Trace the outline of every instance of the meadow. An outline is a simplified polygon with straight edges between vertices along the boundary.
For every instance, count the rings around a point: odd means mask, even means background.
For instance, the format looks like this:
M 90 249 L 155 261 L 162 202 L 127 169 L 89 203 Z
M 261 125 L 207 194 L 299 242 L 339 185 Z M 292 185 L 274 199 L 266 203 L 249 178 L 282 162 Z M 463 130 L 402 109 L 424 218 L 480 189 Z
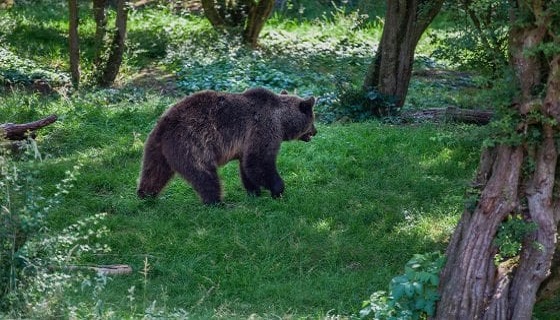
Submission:
M 306 19 L 298 8 L 272 16 L 262 35 L 261 48 L 253 53 L 214 33 L 203 17 L 194 13 L 178 13 L 166 6 L 154 6 L 131 12 L 129 20 L 129 45 L 121 75 L 115 88 L 101 89 L 87 86 L 88 50 L 94 29 L 86 7 L 82 8 L 83 68 L 87 82 L 78 92 L 68 87 L 65 34 L 67 27 L 64 3 L 43 0 L 38 5 L 23 5 L 0 11 L 0 81 L 0 122 L 26 122 L 57 113 L 59 120 L 40 131 L 29 153 L 2 156 L 4 175 L 10 177 L 11 167 L 17 167 L 17 188 L 3 190 L 3 205 L 11 217 L 19 212 L 41 226 L 29 241 L 33 243 L 17 256 L 43 262 L 49 267 L 39 282 L 40 272 L 26 273 L 36 284 L 18 287 L 10 302 L 6 317 L 27 317 L 119 319 L 153 318 L 228 319 L 318 319 L 328 317 L 357 317 L 364 301 L 375 291 L 387 291 L 391 279 L 403 272 L 403 266 L 415 254 L 442 252 L 466 203 L 465 194 L 477 166 L 481 145 L 488 132 L 485 127 L 442 122 L 403 123 L 398 119 L 371 119 L 359 105 L 349 104 L 353 88 L 358 87 L 373 56 L 382 28 L 374 12 L 367 17 L 354 9 L 325 6 L 330 11 Z M 236 161 L 221 168 L 225 206 L 203 206 L 190 186 L 176 176 L 158 199 L 141 201 L 134 194 L 141 163 L 143 143 L 161 113 L 186 94 L 203 89 L 241 91 L 255 85 L 317 98 L 318 133 L 311 142 L 284 142 L 277 164 L 287 186 L 282 199 L 248 196 L 241 185 Z M 415 75 L 405 107 L 410 110 L 449 105 L 473 108 L 489 101 L 486 93 L 476 84 L 476 74 L 451 72 L 444 78 Z M 418 48 L 417 70 L 436 70 L 446 63 L 429 58 L 434 46 L 427 35 Z M 129 274 L 103 276 L 87 270 L 91 266 L 126 264 L 133 268 Z M 46 96 L 26 89 L 25 84 L 38 78 L 45 79 L 58 89 Z M 37 249 L 44 239 L 54 239 L 51 251 Z M 46 276 L 55 264 L 63 277 Z

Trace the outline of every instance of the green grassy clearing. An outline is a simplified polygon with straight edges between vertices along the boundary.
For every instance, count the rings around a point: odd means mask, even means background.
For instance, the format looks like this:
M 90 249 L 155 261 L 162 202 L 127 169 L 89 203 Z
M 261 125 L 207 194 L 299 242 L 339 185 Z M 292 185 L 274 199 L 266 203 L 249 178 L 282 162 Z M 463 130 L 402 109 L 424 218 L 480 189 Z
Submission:
M 194 317 L 245 318 L 252 314 L 302 317 L 323 315 L 330 311 L 347 315 L 358 311 L 362 300 L 375 290 L 384 289 L 392 276 L 398 273 L 413 253 L 442 250 L 462 207 L 462 196 L 477 162 L 479 142 L 471 137 L 478 128 L 424 125 L 404 127 L 370 122 L 356 124 L 319 126 L 319 133 L 311 143 L 290 142 L 283 145 L 278 164 L 287 186 L 286 197 L 276 201 L 265 195 L 259 198 L 248 197 L 240 185 L 236 163 L 229 163 L 221 172 L 224 184 L 226 208 L 210 208 L 202 206 L 191 188 L 179 178 L 174 179 L 158 200 L 140 202 L 135 195 L 135 184 L 139 171 L 142 143 L 157 117 L 171 100 L 147 94 L 144 101 L 131 101 L 123 93 L 121 99 L 102 104 L 91 94 L 64 99 L 51 99 L 37 105 L 34 117 L 54 111 L 61 116 L 61 121 L 41 134 L 39 142 L 45 160 L 37 166 L 37 177 L 47 194 L 75 163 L 83 164 L 75 186 L 49 218 L 53 230 L 61 229 L 81 218 L 102 212 L 108 213 L 106 223 L 111 232 L 105 240 L 113 251 L 107 255 L 90 257 L 83 263 L 105 264 L 126 263 L 136 271 L 131 275 L 114 277 L 106 286 L 103 296 L 106 308 L 124 316 L 131 313 L 128 289 L 136 287 L 135 310 L 143 310 L 154 301 L 169 308 L 184 308 Z M 18 92 L 2 96 L 4 121 L 13 118 L 12 110 L 29 100 L 32 105 L 39 102 L 25 94 Z M 77 303 L 91 300 L 91 292 L 87 290 L 73 298 Z M 150 266 L 146 281 L 141 273 L 146 258 Z

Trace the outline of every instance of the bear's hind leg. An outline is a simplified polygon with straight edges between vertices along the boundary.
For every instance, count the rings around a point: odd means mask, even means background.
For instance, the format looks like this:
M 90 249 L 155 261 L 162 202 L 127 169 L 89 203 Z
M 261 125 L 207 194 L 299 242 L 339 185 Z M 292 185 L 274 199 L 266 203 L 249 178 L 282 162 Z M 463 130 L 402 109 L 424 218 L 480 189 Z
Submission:
M 204 204 L 217 204 L 221 202 L 221 189 L 219 177 L 217 173 L 217 168 L 215 168 L 204 170 L 199 170 L 183 166 L 180 168 L 174 168 L 178 173 L 191 184 L 200 197 Z
M 172 177 L 174 173 L 159 148 L 149 146 L 146 148 L 143 161 L 141 175 L 137 191 L 138 197 L 142 199 L 149 197 L 154 197 L 158 195 Z
M 245 171 L 244 164 L 243 166 L 243 161 L 240 161 L 240 167 L 239 165 L 241 179 L 244 186 L 248 194 L 254 196 L 260 196 L 261 193 L 260 186 L 254 183 L 251 180 Z

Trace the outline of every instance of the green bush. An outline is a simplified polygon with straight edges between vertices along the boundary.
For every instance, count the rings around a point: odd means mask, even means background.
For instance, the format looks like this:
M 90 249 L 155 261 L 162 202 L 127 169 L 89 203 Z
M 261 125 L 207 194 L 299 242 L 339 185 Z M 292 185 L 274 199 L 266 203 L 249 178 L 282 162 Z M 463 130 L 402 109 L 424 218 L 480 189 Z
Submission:
M 165 64 L 174 68 L 178 76 L 178 86 L 187 93 L 203 90 L 215 90 L 235 92 L 241 92 L 251 87 L 260 86 L 279 92 L 284 89 L 303 96 L 312 95 L 319 97 L 316 110 L 320 113 L 324 111 L 330 113 L 321 118 L 330 122 L 340 116 L 334 113 L 333 109 L 347 108 L 352 109 L 357 107 L 344 105 L 330 106 L 337 101 L 344 101 L 345 97 L 337 96 L 345 93 L 336 86 L 338 81 L 333 74 L 338 74 L 349 82 L 361 82 L 363 73 L 369 63 L 375 47 L 373 33 L 378 32 L 379 27 L 366 21 L 367 16 L 356 12 L 347 13 L 341 9 L 336 9 L 331 15 L 312 22 L 297 22 L 275 16 L 270 19 L 268 26 L 262 33 L 260 41 L 261 47 L 251 51 L 235 39 L 225 38 L 207 27 L 195 30 L 181 42 L 170 46 Z M 364 120 L 366 112 L 358 110 L 348 110 L 342 114 L 355 120 Z M 296 22 L 298 27 L 294 29 Z

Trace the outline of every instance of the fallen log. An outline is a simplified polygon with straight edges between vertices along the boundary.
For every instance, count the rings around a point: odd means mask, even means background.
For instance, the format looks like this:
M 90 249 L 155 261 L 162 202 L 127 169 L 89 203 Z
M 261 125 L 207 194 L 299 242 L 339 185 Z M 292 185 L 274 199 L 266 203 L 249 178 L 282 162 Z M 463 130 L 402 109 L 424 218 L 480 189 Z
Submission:
M 105 265 L 87 266 L 71 265 L 67 267 L 70 270 L 90 270 L 94 271 L 99 274 L 110 275 L 121 275 L 128 274 L 132 273 L 133 269 L 129 265 L 123 264 L 116 264 L 112 265 Z
M 34 131 L 53 123 L 57 120 L 57 115 L 51 115 L 47 117 L 33 122 L 19 124 L 7 123 L 0 125 L 0 137 L 9 140 L 25 140 L 29 136 L 33 138 L 35 137 Z
M 492 111 L 484 110 L 479 110 L 463 109 L 452 106 L 444 108 L 436 108 L 403 112 L 401 116 L 405 120 L 407 119 L 415 121 L 442 121 L 466 123 L 472 124 L 485 125 L 489 123 L 494 113 Z

